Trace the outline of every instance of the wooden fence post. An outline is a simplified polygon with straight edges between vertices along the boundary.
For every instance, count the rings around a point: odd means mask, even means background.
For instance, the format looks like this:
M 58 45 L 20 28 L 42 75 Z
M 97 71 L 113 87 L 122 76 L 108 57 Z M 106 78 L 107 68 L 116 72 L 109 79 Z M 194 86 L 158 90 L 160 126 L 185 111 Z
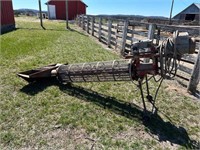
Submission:
M 148 34 L 148 39 L 153 40 L 154 38 L 155 30 L 156 28 L 156 24 L 151 24 L 149 25 Z
M 87 16 L 87 32 L 89 35 L 89 20 L 90 20 L 89 16 Z
M 101 34 L 102 22 L 102 18 L 100 16 L 99 21 L 99 26 L 98 35 L 99 35 L 98 38 L 99 36 L 99 41 L 101 41 Z
M 81 16 L 80 14 L 78 18 L 79 24 L 78 22 L 80 28 L 81 26 Z
M 147 38 L 151 40 L 152 40 L 153 43 L 154 37 L 156 26 L 156 24 L 150 24 L 149 26 L 148 33 L 148 37 Z M 150 61 L 150 59 L 149 58 L 145 58 L 144 61 L 145 63 L 149 63 Z M 148 52 L 149 50 L 150 49 L 146 49 L 145 52 Z
M 189 83 L 188 88 L 187 88 L 189 92 L 194 93 L 195 93 L 196 89 L 197 91 L 197 86 L 200 80 L 200 49 L 198 52 L 198 56 L 192 72 L 192 73 Z
M 133 42 L 134 38 L 134 32 L 135 26 L 132 26 L 131 41 L 131 45 L 132 45 L 134 41 Z
M 84 28 L 85 25 L 85 21 L 84 23 L 85 19 L 84 21 L 84 15 L 82 15 L 82 28 L 84 31 L 85 27 Z
M 77 15 L 75 19 L 76 26 L 77 24 L 78 26 L 78 21 L 79 15 Z
M 91 33 L 93 37 L 94 35 L 94 25 L 95 19 L 96 18 L 92 17 L 92 24 L 91 31 L 92 29 Z
M 159 45 L 160 37 L 160 29 L 158 29 L 157 34 L 156 41 L 156 45 Z
M 108 21 L 108 42 L 107 40 L 108 44 L 107 42 L 109 48 L 110 46 L 111 48 L 111 32 L 112 24 L 112 20 L 110 18 Z
M 127 19 L 124 23 L 123 31 L 122 42 L 121 52 L 120 52 L 122 56 L 124 56 L 126 44 L 127 33 L 128 25 L 129 21 Z

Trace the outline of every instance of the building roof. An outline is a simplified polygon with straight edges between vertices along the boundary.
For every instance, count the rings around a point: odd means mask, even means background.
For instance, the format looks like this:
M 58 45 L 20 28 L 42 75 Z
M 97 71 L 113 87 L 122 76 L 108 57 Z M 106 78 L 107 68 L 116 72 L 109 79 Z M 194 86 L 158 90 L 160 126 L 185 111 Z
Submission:
M 89 6 L 87 5 L 81 0 L 78 0 L 76 1 L 80 1 L 87 7 Z M 48 5 L 50 1 L 53 1 L 51 0 L 49 0 L 44 4 Z M 55 1 L 62 1 L 60 0 L 53 0 Z
M 200 3 L 192 3 L 195 5 L 200 9 Z
M 179 13 L 172 18 L 174 18 L 186 10 L 193 5 L 196 6 L 200 11 L 200 3 L 193 3 Z

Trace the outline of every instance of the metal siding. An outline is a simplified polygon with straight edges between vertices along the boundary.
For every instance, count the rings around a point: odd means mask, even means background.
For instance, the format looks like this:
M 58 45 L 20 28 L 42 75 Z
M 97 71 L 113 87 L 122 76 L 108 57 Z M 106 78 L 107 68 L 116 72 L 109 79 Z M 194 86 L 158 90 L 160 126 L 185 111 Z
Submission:
M 59 1 L 55 3 L 56 9 L 56 19 L 65 20 L 66 18 L 66 12 L 65 1 Z
M 14 15 L 13 7 L 12 4 L 12 0 L 3 1 L 1 0 L 1 25 L 10 25 L 15 24 Z
M 86 7 L 84 3 L 80 1 L 80 8 L 79 6 L 80 10 L 80 12 L 79 10 L 80 14 L 86 14 Z
M 69 6 L 68 4 L 69 12 L 68 16 L 69 14 L 69 20 L 72 20 L 76 18 L 77 14 L 77 1 L 69 1 Z
M 83 3 L 81 4 L 83 5 L 82 10 L 83 14 L 86 14 L 86 8 L 87 8 L 85 4 Z
M 65 20 L 66 19 L 66 15 L 65 10 L 66 12 L 65 5 L 65 1 L 51 1 L 50 0 L 49 5 L 55 5 L 56 9 L 56 19 Z
M 85 4 L 80 1 L 78 3 L 78 14 L 77 12 L 78 15 L 85 14 L 86 14 L 85 11 L 86 7 Z
M 69 7 L 68 13 L 69 17 L 68 15 L 69 20 L 71 20 L 75 19 L 76 16 L 80 14 L 85 14 L 86 7 L 85 4 L 78 0 L 76 1 L 68 1 L 68 9 Z M 51 5 L 55 5 L 56 7 L 56 19 L 65 20 L 66 18 L 66 9 L 65 5 L 66 7 L 65 1 L 53 0 L 51 2 L 50 0 L 48 4 Z
M 184 16 L 187 14 L 194 14 L 199 15 L 200 13 L 200 7 L 199 9 L 200 4 L 196 4 L 194 3 L 192 4 L 179 13 L 173 17 L 175 19 L 180 18 L 181 15 L 185 15 Z
M 180 14 L 180 18 L 178 19 L 183 20 L 185 20 L 185 16 L 187 15 L 183 14 Z
M 200 12 L 199 7 L 198 9 L 196 5 L 191 5 L 191 6 L 182 12 L 182 14 L 199 14 Z
M 179 14 L 174 17 L 172 18 L 175 19 L 180 19 L 180 14 Z
M 196 14 L 195 16 L 195 20 L 200 20 L 200 14 Z

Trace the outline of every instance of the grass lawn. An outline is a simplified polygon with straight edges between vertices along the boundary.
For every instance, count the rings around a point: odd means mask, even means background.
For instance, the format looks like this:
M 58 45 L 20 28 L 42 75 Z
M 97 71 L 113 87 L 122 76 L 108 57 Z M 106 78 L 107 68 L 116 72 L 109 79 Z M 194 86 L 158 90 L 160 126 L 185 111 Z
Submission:
M 88 36 L 76 30 L 76 25 L 70 25 L 75 30 L 69 31 L 65 31 L 65 22 L 59 21 L 46 21 L 44 24 L 47 30 L 42 30 L 35 19 L 30 20 L 17 18 L 17 30 L 0 36 L 1 44 L 1 55 L 0 64 L 1 68 L 0 81 L 0 149 L 32 149 L 36 148 L 45 149 L 135 149 L 199 149 L 200 125 L 200 102 L 175 90 L 171 90 L 170 86 L 165 81 L 162 86 L 157 99 L 158 115 L 154 115 L 149 123 L 142 123 L 142 106 L 140 92 L 133 83 L 126 82 L 106 83 L 86 83 L 74 84 L 71 86 L 62 85 L 54 81 L 36 83 L 29 85 L 24 81 L 16 76 L 16 73 L 30 69 L 54 63 L 68 63 L 118 59 L 119 56 L 105 49 Z M 153 92 L 155 83 L 152 82 L 150 86 Z

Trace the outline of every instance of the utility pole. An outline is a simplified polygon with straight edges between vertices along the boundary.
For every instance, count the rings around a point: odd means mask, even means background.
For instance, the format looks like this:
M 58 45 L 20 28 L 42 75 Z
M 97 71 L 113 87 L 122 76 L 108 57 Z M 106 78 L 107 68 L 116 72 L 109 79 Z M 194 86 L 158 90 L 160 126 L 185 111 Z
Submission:
M 174 0 L 172 0 L 172 2 L 170 14 L 169 25 L 173 24 L 172 23 L 171 21 L 172 17 L 172 14 L 174 2 Z
M 68 20 L 68 0 L 66 0 L 66 29 L 69 29 Z
M 45 30 L 45 27 L 43 26 L 42 15 L 41 2 L 41 0 L 38 0 L 39 7 L 40 19 L 40 23 L 41 27 Z

